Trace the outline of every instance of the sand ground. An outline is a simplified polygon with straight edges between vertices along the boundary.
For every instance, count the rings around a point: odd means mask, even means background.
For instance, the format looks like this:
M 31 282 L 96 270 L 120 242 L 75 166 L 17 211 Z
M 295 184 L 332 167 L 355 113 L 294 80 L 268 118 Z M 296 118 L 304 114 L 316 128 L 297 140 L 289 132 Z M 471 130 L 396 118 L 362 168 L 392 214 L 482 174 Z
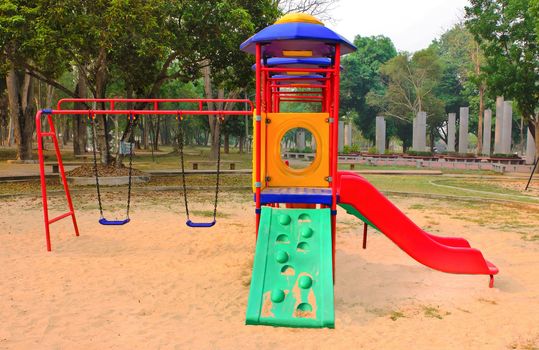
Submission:
M 122 227 L 99 226 L 92 194 L 75 195 L 81 237 L 73 237 L 69 219 L 53 224 L 53 253 L 46 252 L 39 197 L 19 199 L 0 198 L 0 349 L 358 349 L 539 349 L 539 238 L 539 207 L 452 203 L 420 198 L 390 198 L 419 225 L 438 235 L 453 235 L 465 237 L 501 269 L 494 288 L 488 289 L 488 277 L 451 275 L 433 271 L 415 262 L 381 234 L 370 231 L 368 249 L 362 250 L 359 236 L 361 228 L 355 218 L 339 212 L 336 266 L 335 303 L 336 329 L 292 329 L 244 325 L 254 245 L 254 211 L 247 194 L 223 194 L 222 212 L 223 216 L 214 229 L 196 230 L 184 227 L 180 196 L 173 193 L 148 193 L 135 195 L 131 223 Z M 53 209 L 60 213 L 62 197 L 51 199 Z

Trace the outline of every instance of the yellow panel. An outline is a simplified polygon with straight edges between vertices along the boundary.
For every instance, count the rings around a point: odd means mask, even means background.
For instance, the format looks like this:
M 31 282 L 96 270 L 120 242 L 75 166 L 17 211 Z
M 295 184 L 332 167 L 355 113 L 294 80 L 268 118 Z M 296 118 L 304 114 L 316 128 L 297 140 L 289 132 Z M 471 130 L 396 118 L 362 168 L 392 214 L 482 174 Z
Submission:
M 303 13 L 291 13 L 286 15 L 285 15 L 278 19 L 275 23 L 276 24 L 299 22 L 302 23 L 309 23 L 313 24 L 324 25 L 323 22 L 322 22 L 313 16 L 309 14 Z
M 269 187 L 330 187 L 326 179 L 329 175 L 330 170 L 329 165 L 329 124 L 327 121 L 329 117 L 329 113 L 268 113 L 267 118 L 271 120 L 267 127 L 267 175 L 271 180 L 265 184 Z M 303 169 L 294 169 L 287 166 L 281 159 L 281 147 L 280 142 L 286 132 L 295 128 L 304 128 L 311 132 L 316 141 L 316 155 L 314 160 L 311 165 Z
M 266 120 L 267 116 L 266 114 L 262 116 L 261 127 L 261 184 L 262 182 L 261 190 L 266 187 L 265 177 L 266 179 L 266 145 Z M 253 148 L 252 159 L 252 184 L 253 192 L 257 191 L 255 190 L 256 177 L 256 140 L 256 108 L 253 113 L 253 143 L 252 150 Z
M 312 51 L 310 50 L 283 50 L 282 52 L 283 56 L 288 57 L 311 57 L 312 55 Z

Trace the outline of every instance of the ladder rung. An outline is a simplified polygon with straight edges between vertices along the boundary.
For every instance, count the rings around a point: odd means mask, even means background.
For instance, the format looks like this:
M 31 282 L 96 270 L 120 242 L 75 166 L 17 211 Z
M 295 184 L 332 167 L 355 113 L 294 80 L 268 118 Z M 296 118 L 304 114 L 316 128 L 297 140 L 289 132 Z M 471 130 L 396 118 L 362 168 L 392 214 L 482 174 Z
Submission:
M 51 224 L 64 218 L 72 215 L 74 213 L 72 212 L 68 212 L 66 213 L 49 220 L 49 224 Z
M 41 135 L 41 137 L 47 136 L 51 136 L 51 137 L 55 136 L 55 133 L 51 132 L 43 132 L 39 134 Z

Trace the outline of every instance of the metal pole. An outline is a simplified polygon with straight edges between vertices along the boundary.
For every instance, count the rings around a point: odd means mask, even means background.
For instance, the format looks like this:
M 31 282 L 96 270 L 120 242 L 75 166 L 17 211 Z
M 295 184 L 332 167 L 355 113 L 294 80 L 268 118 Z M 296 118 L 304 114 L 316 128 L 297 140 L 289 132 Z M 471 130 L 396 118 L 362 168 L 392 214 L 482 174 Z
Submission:
M 528 188 L 534 175 L 538 165 L 539 161 L 539 157 L 537 157 L 533 168 L 529 178 L 527 184 L 525 188 L 525 191 L 529 189 Z

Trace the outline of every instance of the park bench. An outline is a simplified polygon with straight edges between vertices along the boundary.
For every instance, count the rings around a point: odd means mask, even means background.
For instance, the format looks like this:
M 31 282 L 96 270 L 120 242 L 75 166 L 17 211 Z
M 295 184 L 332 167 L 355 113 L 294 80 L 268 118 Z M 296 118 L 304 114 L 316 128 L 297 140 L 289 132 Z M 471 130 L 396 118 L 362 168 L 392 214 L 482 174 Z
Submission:
M 199 169 L 199 165 L 216 165 L 218 161 L 212 161 L 205 160 L 201 161 L 189 161 L 188 163 L 192 165 L 192 169 L 194 170 L 198 170 Z M 230 170 L 235 170 L 236 168 L 236 161 L 229 161 L 221 160 L 222 165 L 223 164 L 228 164 Z
M 44 162 L 45 166 L 51 166 L 52 168 L 52 173 L 56 173 L 55 174 L 59 173 L 59 167 L 58 162 Z M 63 162 L 63 165 L 66 166 L 79 166 L 87 164 L 87 162 L 83 162 L 80 161 L 76 162 Z

